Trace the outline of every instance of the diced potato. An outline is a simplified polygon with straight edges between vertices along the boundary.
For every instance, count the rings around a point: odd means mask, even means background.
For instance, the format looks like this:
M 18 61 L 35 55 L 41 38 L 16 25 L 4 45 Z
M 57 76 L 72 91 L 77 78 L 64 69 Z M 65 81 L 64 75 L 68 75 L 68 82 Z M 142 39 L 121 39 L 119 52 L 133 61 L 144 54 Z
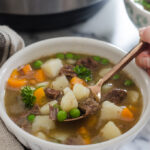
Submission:
M 65 88 L 70 86 L 69 82 L 66 77 L 66 76 L 63 75 L 58 77 L 52 82 L 52 88 L 58 90 L 63 90 Z
M 39 132 L 34 135 L 37 136 L 39 138 L 46 140 L 47 139 L 45 134 L 43 132 Z
M 63 65 L 60 59 L 51 59 L 47 61 L 42 65 L 42 68 L 45 73 L 48 77 L 53 78 L 57 76 L 60 70 L 63 66 Z
M 67 59 L 67 63 L 73 65 L 76 63 L 76 60 L 72 59 Z
M 61 131 L 56 131 L 52 133 L 51 132 L 51 136 L 56 139 L 62 142 L 66 142 L 65 141 L 69 136 L 69 134 L 65 132 Z
M 102 90 L 103 92 L 107 92 L 113 88 L 113 84 L 111 83 L 107 83 L 102 86 Z
M 112 68 L 108 67 L 110 68 L 105 68 L 100 70 L 99 75 L 102 77 L 104 77 L 105 74 L 109 72 Z
M 64 111 L 69 112 L 71 109 L 76 108 L 78 107 L 78 103 L 76 98 L 72 91 L 70 91 L 66 93 L 62 98 L 61 103 L 61 107 Z
M 66 94 L 71 91 L 73 91 L 68 87 L 67 87 L 63 90 L 64 92 L 64 94 Z
M 139 98 L 139 93 L 138 92 L 134 90 L 131 90 L 127 92 L 127 97 L 131 103 L 137 103 Z
M 46 132 L 50 132 L 48 131 L 55 128 L 55 122 L 50 119 L 48 115 L 44 115 L 46 116 L 36 116 L 32 124 L 32 130 L 34 133 L 42 130 Z
M 40 108 L 40 113 L 43 115 L 49 115 L 50 111 L 49 110 L 49 105 L 53 106 L 54 105 L 58 103 L 56 100 L 52 100 L 54 101 L 49 102 Z
M 44 82 L 43 82 L 36 84 L 36 87 L 41 87 L 45 88 L 48 87 L 49 83 L 48 81 Z
M 103 120 L 118 119 L 119 119 L 121 114 L 122 108 L 118 106 L 113 103 L 108 101 L 105 101 L 102 103 L 101 114 L 100 118 Z
M 106 124 L 105 125 L 101 130 L 100 133 L 104 138 L 108 140 L 116 137 L 121 135 L 122 134 L 120 130 L 115 124 L 114 122 L 110 121 Z
M 81 100 L 89 97 L 90 92 L 89 88 L 86 87 L 81 84 L 77 84 L 79 83 L 75 84 L 73 88 L 73 92 L 78 101 L 80 101 Z

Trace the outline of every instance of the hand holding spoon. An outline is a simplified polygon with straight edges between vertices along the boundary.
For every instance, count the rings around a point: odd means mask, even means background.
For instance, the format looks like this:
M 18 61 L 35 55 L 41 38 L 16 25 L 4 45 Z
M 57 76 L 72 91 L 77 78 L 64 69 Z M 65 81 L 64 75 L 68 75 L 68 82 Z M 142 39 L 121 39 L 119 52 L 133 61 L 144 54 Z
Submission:
M 111 70 L 101 79 L 95 84 L 97 85 L 91 86 L 89 88 L 94 96 L 95 96 L 96 100 L 100 103 L 101 95 L 101 89 L 104 83 L 109 80 L 112 76 L 122 69 L 134 58 L 141 52 L 142 52 L 147 45 L 147 43 L 143 43 L 142 40 L 139 44 L 123 57 L 112 69 L 113 70 Z M 86 115 L 83 114 L 83 115 L 77 118 L 74 118 L 63 120 L 67 122 L 68 121 L 73 121 L 85 118 L 86 117 L 88 116 Z

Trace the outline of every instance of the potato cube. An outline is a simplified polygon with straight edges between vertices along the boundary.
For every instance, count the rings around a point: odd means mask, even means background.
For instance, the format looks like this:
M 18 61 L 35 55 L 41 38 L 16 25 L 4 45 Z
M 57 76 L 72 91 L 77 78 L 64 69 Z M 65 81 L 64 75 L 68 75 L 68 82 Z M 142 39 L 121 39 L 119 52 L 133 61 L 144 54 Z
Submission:
M 68 87 L 67 87 L 63 90 L 64 92 L 64 94 L 66 94 L 71 91 L 73 91 Z
M 61 131 L 56 131 L 52 133 L 51 132 L 51 136 L 58 140 L 62 142 L 66 142 L 65 141 L 69 136 L 69 134 L 65 132 Z
M 78 101 L 83 100 L 81 99 L 85 99 L 89 97 L 90 92 L 89 88 L 86 87 L 81 84 L 77 84 L 79 83 L 75 84 L 73 88 L 73 92 Z
M 76 98 L 72 91 L 70 91 L 66 93 L 62 98 L 61 103 L 61 107 L 64 111 L 69 112 L 71 109 L 76 108 L 78 107 L 78 103 Z
M 111 83 L 107 83 L 102 86 L 102 90 L 103 92 L 107 92 L 113 88 L 113 84 Z
M 131 103 L 137 103 L 139 98 L 139 93 L 138 92 L 134 90 L 131 90 L 127 92 L 127 97 Z
M 51 59 L 47 61 L 42 65 L 42 68 L 45 73 L 48 77 L 53 78 L 57 76 L 60 70 L 63 66 L 63 65 L 60 59 Z
M 47 139 L 45 134 L 43 132 L 39 132 L 34 135 L 37 136 L 39 138 L 46 140 Z
M 113 103 L 108 101 L 105 101 L 102 103 L 101 114 L 100 118 L 103 120 L 118 119 L 119 119 L 121 114 L 122 108 L 118 106 Z
M 70 86 L 69 82 L 66 77 L 66 76 L 63 75 L 58 77 L 52 82 L 52 88 L 56 90 L 63 90 L 65 88 Z
M 116 137 L 121 135 L 122 134 L 120 130 L 115 124 L 114 122 L 110 121 L 106 124 L 105 125 L 101 130 L 100 133 L 104 138 L 108 140 Z
M 105 68 L 101 69 L 99 73 L 100 77 L 104 77 L 104 75 L 108 73 L 112 68 L 108 67 L 110 68 Z
M 50 119 L 48 115 L 44 115 L 46 116 L 36 116 L 32 124 L 32 130 L 34 133 L 42 130 L 46 132 L 50 132 L 48 131 L 55 128 L 55 122 Z
M 40 111 L 42 115 L 49 115 L 50 111 L 49 110 L 49 105 L 53 106 L 54 105 L 58 103 L 56 100 L 52 100 L 54 101 L 49 102 L 40 108 Z

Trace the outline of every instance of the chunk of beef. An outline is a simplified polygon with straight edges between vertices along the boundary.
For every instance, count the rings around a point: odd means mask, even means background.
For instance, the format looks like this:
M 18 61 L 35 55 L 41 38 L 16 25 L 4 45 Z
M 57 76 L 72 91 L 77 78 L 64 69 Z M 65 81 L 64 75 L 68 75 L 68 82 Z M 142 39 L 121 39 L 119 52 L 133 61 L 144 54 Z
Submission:
M 61 92 L 59 90 L 55 90 L 50 88 L 46 88 L 45 91 L 46 96 L 51 99 L 55 99 L 59 97 L 57 96 L 60 96 Z
M 121 103 L 127 95 L 127 91 L 122 89 L 113 89 L 113 90 L 107 93 L 106 95 L 102 96 L 102 101 L 107 100 L 108 100 L 116 104 Z
M 64 144 L 71 145 L 84 145 L 83 138 L 82 140 L 81 136 L 77 135 L 76 136 L 72 136 L 68 137 L 64 143 Z
M 78 60 L 76 64 L 78 65 L 82 65 L 86 67 L 92 69 L 96 69 L 94 68 L 98 67 L 98 62 L 97 62 L 90 57 L 86 57 L 88 58 L 83 58 Z
M 64 74 L 68 79 L 72 79 L 70 78 L 74 77 L 78 75 L 74 72 L 73 67 L 75 66 L 70 65 L 66 65 L 60 70 L 60 74 Z
M 34 105 L 36 106 L 33 106 L 31 110 L 28 110 L 20 115 L 16 117 L 12 117 L 12 120 L 20 127 L 27 131 L 29 131 L 31 126 L 31 123 L 27 120 L 27 116 L 31 114 L 38 115 L 40 114 L 39 106 L 38 105 Z
M 55 108 L 50 105 L 49 104 L 50 114 L 50 119 L 55 120 L 57 120 L 57 114 L 59 110 L 58 108 Z
M 99 110 L 100 106 L 98 102 L 93 98 L 89 98 L 83 101 L 79 102 L 79 109 L 85 113 L 85 115 L 90 115 L 94 114 Z

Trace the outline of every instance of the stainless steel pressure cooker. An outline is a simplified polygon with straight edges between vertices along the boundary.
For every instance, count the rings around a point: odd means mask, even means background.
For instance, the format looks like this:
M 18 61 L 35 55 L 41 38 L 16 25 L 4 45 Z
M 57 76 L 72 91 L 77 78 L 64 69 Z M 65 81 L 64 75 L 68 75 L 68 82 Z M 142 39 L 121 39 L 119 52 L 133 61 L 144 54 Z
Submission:
M 89 18 L 95 14 L 108 0 L 0 0 L 0 24 L 7 24 L 16 29 L 27 30 L 55 29 L 58 28 L 63 27 L 77 23 L 85 20 Z

